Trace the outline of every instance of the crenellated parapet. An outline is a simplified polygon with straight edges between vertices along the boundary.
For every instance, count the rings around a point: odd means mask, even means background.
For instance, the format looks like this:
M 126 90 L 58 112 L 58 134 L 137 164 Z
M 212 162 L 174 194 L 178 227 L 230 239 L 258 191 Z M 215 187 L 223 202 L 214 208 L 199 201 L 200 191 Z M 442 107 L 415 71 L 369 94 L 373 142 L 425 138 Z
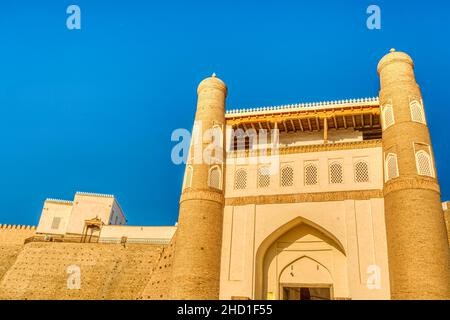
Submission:
M 300 103 L 283 105 L 273 106 L 269 106 L 250 108 L 246 108 L 232 109 L 226 110 L 226 117 L 228 118 L 236 114 L 250 114 L 255 113 L 259 114 L 264 113 L 282 112 L 303 111 L 310 109 L 333 108 L 356 107 L 367 106 L 379 106 L 379 97 L 371 97 L 369 98 L 350 99 L 342 100 L 326 101 L 306 103 Z
M 0 224 L 0 229 L 4 229 L 19 230 L 35 230 L 36 228 L 36 226 L 24 225 L 16 225 Z
M 99 197 L 108 198 L 114 198 L 114 195 L 108 194 L 91 193 L 89 192 L 78 192 L 80 191 L 76 192 L 76 195 L 81 196 Z
M 20 225 L 0 224 L 0 245 L 20 245 L 24 244 L 25 239 L 34 236 L 36 232 L 36 226 L 24 225 Z
M 63 200 L 59 199 L 47 198 L 45 201 L 45 203 L 52 203 L 56 204 L 69 205 L 69 206 L 73 205 L 73 201 Z

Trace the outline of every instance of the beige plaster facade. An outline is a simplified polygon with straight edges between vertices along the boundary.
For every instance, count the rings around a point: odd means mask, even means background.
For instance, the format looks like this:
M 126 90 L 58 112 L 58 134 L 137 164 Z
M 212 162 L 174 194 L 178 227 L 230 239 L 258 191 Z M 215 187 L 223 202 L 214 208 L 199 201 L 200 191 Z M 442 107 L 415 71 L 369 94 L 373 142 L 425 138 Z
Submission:
M 98 194 L 92 193 L 77 192 L 73 201 L 60 200 L 54 199 L 47 199 L 44 204 L 39 223 L 36 230 L 38 234 L 54 234 L 58 235 L 71 234 L 77 235 L 82 234 L 85 221 L 94 218 L 99 218 L 104 225 L 123 225 L 127 223 L 123 212 L 115 198 L 111 195 Z
M 101 219 L 104 224 L 111 225 L 120 225 L 125 224 L 125 217 L 117 202 L 113 196 L 96 194 L 82 193 L 77 193 L 74 198 L 72 211 L 67 228 L 66 233 L 73 234 L 80 234 L 83 230 L 85 220 L 91 219 L 97 217 Z
M 226 183 L 223 229 L 220 298 L 229 299 L 235 296 L 245 296 L 254 299 L 282 299 L 282 287 L 291 284 L 312 286 L 322 284 L 330 287 L 332 298 L 349 299 L 390 299 L 384 212 L 384 202 L 382 196 L 383 181 L 381 141 L 374 141 L 371 145 L 358 148 L 356 143 L 352 149 L 280 154 L 278 168 L 270 177 L 269 185 L 263 188 L 258 186 L 258 170 L 261 165 L 255 157 L 227 158 L 226 181 L 234 182 L 237 171 L 244 170 L 248 173 L 246 189 L 236 189 L 233 183 Z M 305 185 L 304 168 L 310 163 L 318 164 L 318 184 Z M 342 165 L 342 183 L 330 183 L 329 165 L 337 161 Z M 368 164 L 368 180 L 360 182 L 355 181 L 355 163 L 362 161 Z M 335 137 L 343 142 L 362 141 L 362 137 L 353 130 L 341 130 Z M 282 184 L 281 169 L 288 164 L 293 170 L 293 183 L 287 186 Z M 369 282 L 373 274 L 373 268 L 377 268 L 381 288 L 373 289 Z M 290 133 L 291 140 L 295 146 L 295 136 L 302 136 L 301 133 Z M 328 194 L 336 194 L 338 202 L 326 198 Z M 285 270 L 295 270 L 294 276 Z M 360 137 L 355 139 L 344 139 L 352 136 Z
M 329 277 L 327 284 L 332 288 L 332 294 L 335 298 L 356 299 L 389 299 L 389 278 L 385 232 L 383 199 L 378 198 L 363 200 L 353 200 L 295 203 L 285 203 L 258 205 L 226 206 L 224 214 L 224 234 L 222 252 L 221 285 L 221 298 L 229 299 L 235 296 L 245 296 L 255 299 L 278 299 L 283 281 L 288 284 L 298 283 L 297 285 L 312 284 L 317 270 L 324 269 Z M 311 280 L 298 282 L 294 276 L 288 281 L 288 275 L 281 279 L 284 270 L 297 260 L 306 258 L 315 263 L 316 268 L 294 268 L 295 272 Z M 369 279 L 373 272 L 371 266 L 379 267 L 380 288 L 375 290 L 368 287 Z
M 102 228 L 100 237 L 98 242 L 109 243 L 115 243 L 120 242 L 122 237 L 126 237 L 128 243 L 133 242 L 143 243 L 147 242 L 157 244 L 168 244 L 171 240 L 176 231 L 176 226 L 125 226 L 107 225 Z

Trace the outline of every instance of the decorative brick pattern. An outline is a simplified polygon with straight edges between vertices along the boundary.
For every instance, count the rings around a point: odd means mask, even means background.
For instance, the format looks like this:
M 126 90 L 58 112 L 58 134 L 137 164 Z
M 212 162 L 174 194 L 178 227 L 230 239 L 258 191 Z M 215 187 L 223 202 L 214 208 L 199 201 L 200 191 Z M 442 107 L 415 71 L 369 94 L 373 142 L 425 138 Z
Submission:
M 360 191 L 343 191 L 333 192 L 311 193 L 304 193 L 281 195 L 269 195 L 238 197 L 230 198 L 226 198 L 225 203 L 226 206 L 239 206 L 251 204 L 261 205 L 264 204 L 287 203 L 315 202 L 332 201 L 355 200 L 368 200 L 374 198 L 383 198 L 383 190 L 362 190 Z
M 394 170 L 387 159 L 388 164 L 386 169 L 389 173 L 388 177 L 393 179 L 385 182 L 384 188 L 385 202 L 385 215 L 391 288 L 391 298 L 396 299 L 450 299 L 450 290 L 449 249 L 446 228 L 444 221 L 438 183 L 436 179 L 418 175 L 414 146 L 417 142 L 431 146 L 430 136 L 426 125 L 411 120 L 410 96 L 421 100 L 421 93 L 415 79 L 412 60 L 406 53 L 392 51 L 382 58 L 378 66 L 381 84 L 380 97 L 380 104 L 392 103 L 393 110 L 396 122 L 383 131 L 383 147 L 386 157 L 390 150 L 395 150 L 398 167 Z

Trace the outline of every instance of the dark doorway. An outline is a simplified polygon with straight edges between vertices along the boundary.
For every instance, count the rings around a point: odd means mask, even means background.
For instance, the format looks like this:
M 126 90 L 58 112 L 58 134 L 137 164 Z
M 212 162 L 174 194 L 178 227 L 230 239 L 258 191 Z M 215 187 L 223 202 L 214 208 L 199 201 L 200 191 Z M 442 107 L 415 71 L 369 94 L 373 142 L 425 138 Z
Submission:
M 283 300 L 331 300 L 331 287 L 283 287 Z

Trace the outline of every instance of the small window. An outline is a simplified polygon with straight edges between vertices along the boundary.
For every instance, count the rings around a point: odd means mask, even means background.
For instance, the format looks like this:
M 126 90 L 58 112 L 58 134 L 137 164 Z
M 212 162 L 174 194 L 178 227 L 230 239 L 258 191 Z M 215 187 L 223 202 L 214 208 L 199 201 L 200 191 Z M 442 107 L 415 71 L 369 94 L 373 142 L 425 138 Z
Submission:
M 382 129 L 386 129 L 395 123 L 394 114 L 392 106 L 389 104 L 383 107 L 383 118 L 384 128 Z
M 434 177 L 434 172 L 432 164 L 431 158 L 427 152 L 423 151 L 418 151 L 416 154 L 416 163 L 419 176 L 420 175 Z
M 190 165 L 186 167 L 185 177 L 183 185 L 184 185 L 184 188 L 188 188 L 192 187 L 192 185 L 193 169 Z
M 235 172 L 235 175 L 234 188 L 239 190 L 240 189 L 246 189 L 247 185 L 247 171 L 244 169 L 240 169 Z
M 118 217 L 116 214 L 114 224 L 117 225 L 118 221 Z
M 330 184 L 339 184 L 343 183 L 343 167 L 341 163 L 339 162 L 334 162 L 330 164 L 329 169 L 329 180 Z
M 258 188 L 265 188 L 270 186 L 270 168 L 268 167 L 260 167 L 258 170 Z
M 221 169 L 217 166 L 215 166 L 210 169 L 209 174 L 208 183 L 209 187 L 215 188 L 217 189 L 221 189 Z
M 52 221 L 51 229 L 56 230 L 54 229 L 59 229 L 60 224 L 61 220 L 61 217 L 54 217 Z
M 360 183 L 369 182 L 369 167 L 367 162 L 365 161 L 359 161 L 355 163 L 354 168 L 354 176 L 355 182 Z
M 314 164 L 309 164 L 305 166 L 304 171 L 304 179 L 305 185 L 309 186 L 318 184 L 318 167 Z
M 410 102 L 410 106 L 411 116 L 412 121 L 413 121 L 425 124 L 425 118 L 422 104 L 418 101 L 416 100 L 414 100 Z
M 294 169 L 289 165 L 282 167 L 281 172 L 281 186 L 284 187 L 293 186 L 294 180 Z
M 397 177 L 398 177 L 399 173 L 398 172 L 397 157 L 395 154 L 391 153 L 386 156 L 385 168 L 386 176 L 386 181 L 388 181 Z

